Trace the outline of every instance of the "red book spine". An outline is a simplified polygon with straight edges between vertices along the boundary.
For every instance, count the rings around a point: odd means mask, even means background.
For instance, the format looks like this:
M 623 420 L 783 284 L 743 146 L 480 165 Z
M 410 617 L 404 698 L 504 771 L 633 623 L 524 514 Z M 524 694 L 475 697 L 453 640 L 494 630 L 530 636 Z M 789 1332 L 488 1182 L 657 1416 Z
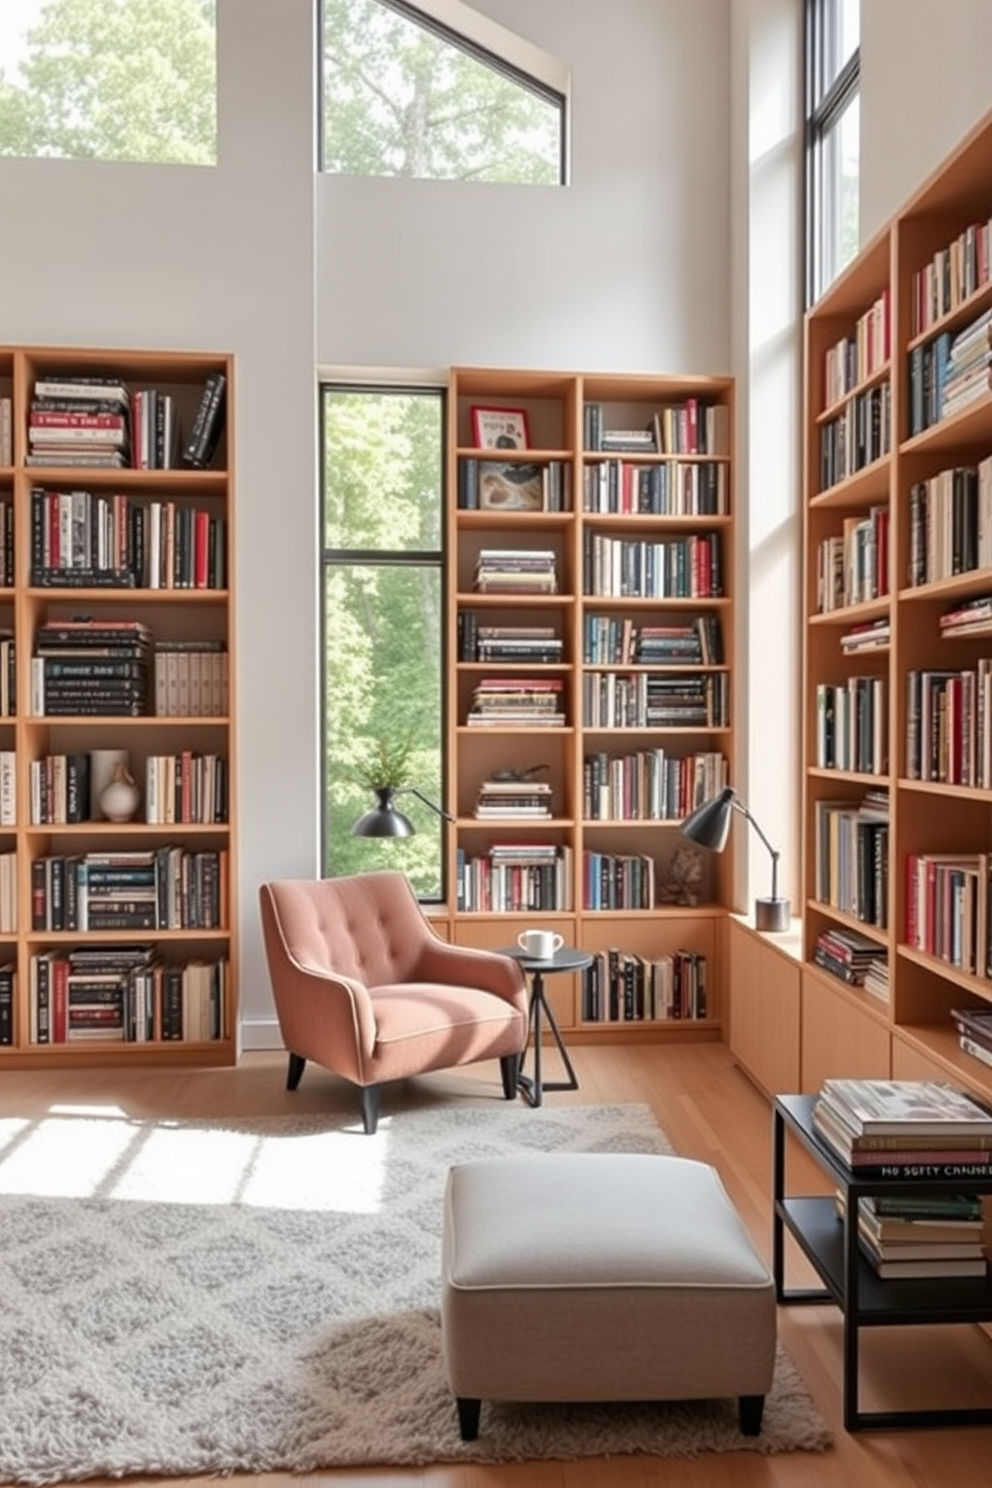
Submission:
M 67 1037 L 68 985 L 69 964 L 67 960 L 59 958 L 51 962 L 51 1042 L 64 1043 Z
M 194 516 L 194 588 L 208 588 L 210 519 L 208 511 L 198 510 Z
M 42 428 L 90 428 L 117 431 L 125 428 L 125 421 L 123 415 L 106 413 L 102 414 L 50 411 L 34 411 L 29 414 L 29 427 Z

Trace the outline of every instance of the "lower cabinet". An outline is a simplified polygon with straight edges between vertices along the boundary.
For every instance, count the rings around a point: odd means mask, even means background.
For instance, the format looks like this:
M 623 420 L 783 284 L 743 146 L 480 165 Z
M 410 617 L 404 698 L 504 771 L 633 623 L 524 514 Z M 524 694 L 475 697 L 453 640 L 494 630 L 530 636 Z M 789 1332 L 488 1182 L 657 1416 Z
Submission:
M 801 937 L 798 929 L 780 934 L 758 933 L 745 917 L 731 916 L 729 922 L 727 983 L 729 1003 L 729 1047 L 736 1061 L 766 1094 L 795 1093 L 806 1087 L 800 1084 L 801 1016 Z
M 816 1094 L 826 1078 L 887 1079 L 892 1075 L 892 1034 L 884 1014 L 862 1004 L 863 993 L 850 992 L 829 975 L 806 965 L 802 968 L 801 1062 L 801 1092 Z

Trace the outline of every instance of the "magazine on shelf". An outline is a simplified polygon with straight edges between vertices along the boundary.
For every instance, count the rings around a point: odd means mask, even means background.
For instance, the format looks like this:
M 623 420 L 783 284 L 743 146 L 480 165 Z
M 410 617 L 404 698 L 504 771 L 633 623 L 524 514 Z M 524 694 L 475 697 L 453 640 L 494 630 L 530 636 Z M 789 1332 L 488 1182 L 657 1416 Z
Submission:
M 992 1113 L 951 1085 L 936 1081 L 915 1081 L 826 1079 L 820 1096 L 841 1120 L 857 1134 L 896 1135 L 992 1135 Z

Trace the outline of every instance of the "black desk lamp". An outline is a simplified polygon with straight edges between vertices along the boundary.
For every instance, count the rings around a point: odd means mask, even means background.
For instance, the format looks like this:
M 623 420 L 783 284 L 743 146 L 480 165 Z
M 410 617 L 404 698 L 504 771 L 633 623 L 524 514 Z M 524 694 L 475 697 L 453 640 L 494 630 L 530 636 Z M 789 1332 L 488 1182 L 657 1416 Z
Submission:
M 772 857 L 771 897 L 755 899 L 755 925 L 758 930 L 778 932 L 789 930 L 791 913 L 789 900 L 777 896 L 777 872 L 780 853 L 774 849 L 748 809 L 737 797 L 732 787 L 725 787 L 721 792 L 695 809 L 681 824 L 681 832 L 686 838 L 712 851 L 721 852 L 726 845 L 733 813 L 738 812 L 750 823 Z
M 433 811 L 449 822 L 454 821 L 454 817 L 413 786 L 375 788 L 378 805 L 365 813 L 352 827 L 352 835 L 379 838 L 404 838 L 415 834 L 415 828 L 409 818 L 395 807 L 392 799 L 397 795 L 407 793 L 413 794 Z

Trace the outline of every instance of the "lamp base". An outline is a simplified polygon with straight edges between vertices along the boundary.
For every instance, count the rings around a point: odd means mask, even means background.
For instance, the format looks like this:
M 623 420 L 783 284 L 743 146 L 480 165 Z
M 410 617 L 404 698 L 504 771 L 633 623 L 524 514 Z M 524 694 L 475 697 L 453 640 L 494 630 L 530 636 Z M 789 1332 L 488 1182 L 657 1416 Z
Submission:
M 789 899 L 779 898 L 760 898 L 755 901 L 755 926 L 758 931 L 783 932 L 789 930 L 791 922 L 791 908 Z

